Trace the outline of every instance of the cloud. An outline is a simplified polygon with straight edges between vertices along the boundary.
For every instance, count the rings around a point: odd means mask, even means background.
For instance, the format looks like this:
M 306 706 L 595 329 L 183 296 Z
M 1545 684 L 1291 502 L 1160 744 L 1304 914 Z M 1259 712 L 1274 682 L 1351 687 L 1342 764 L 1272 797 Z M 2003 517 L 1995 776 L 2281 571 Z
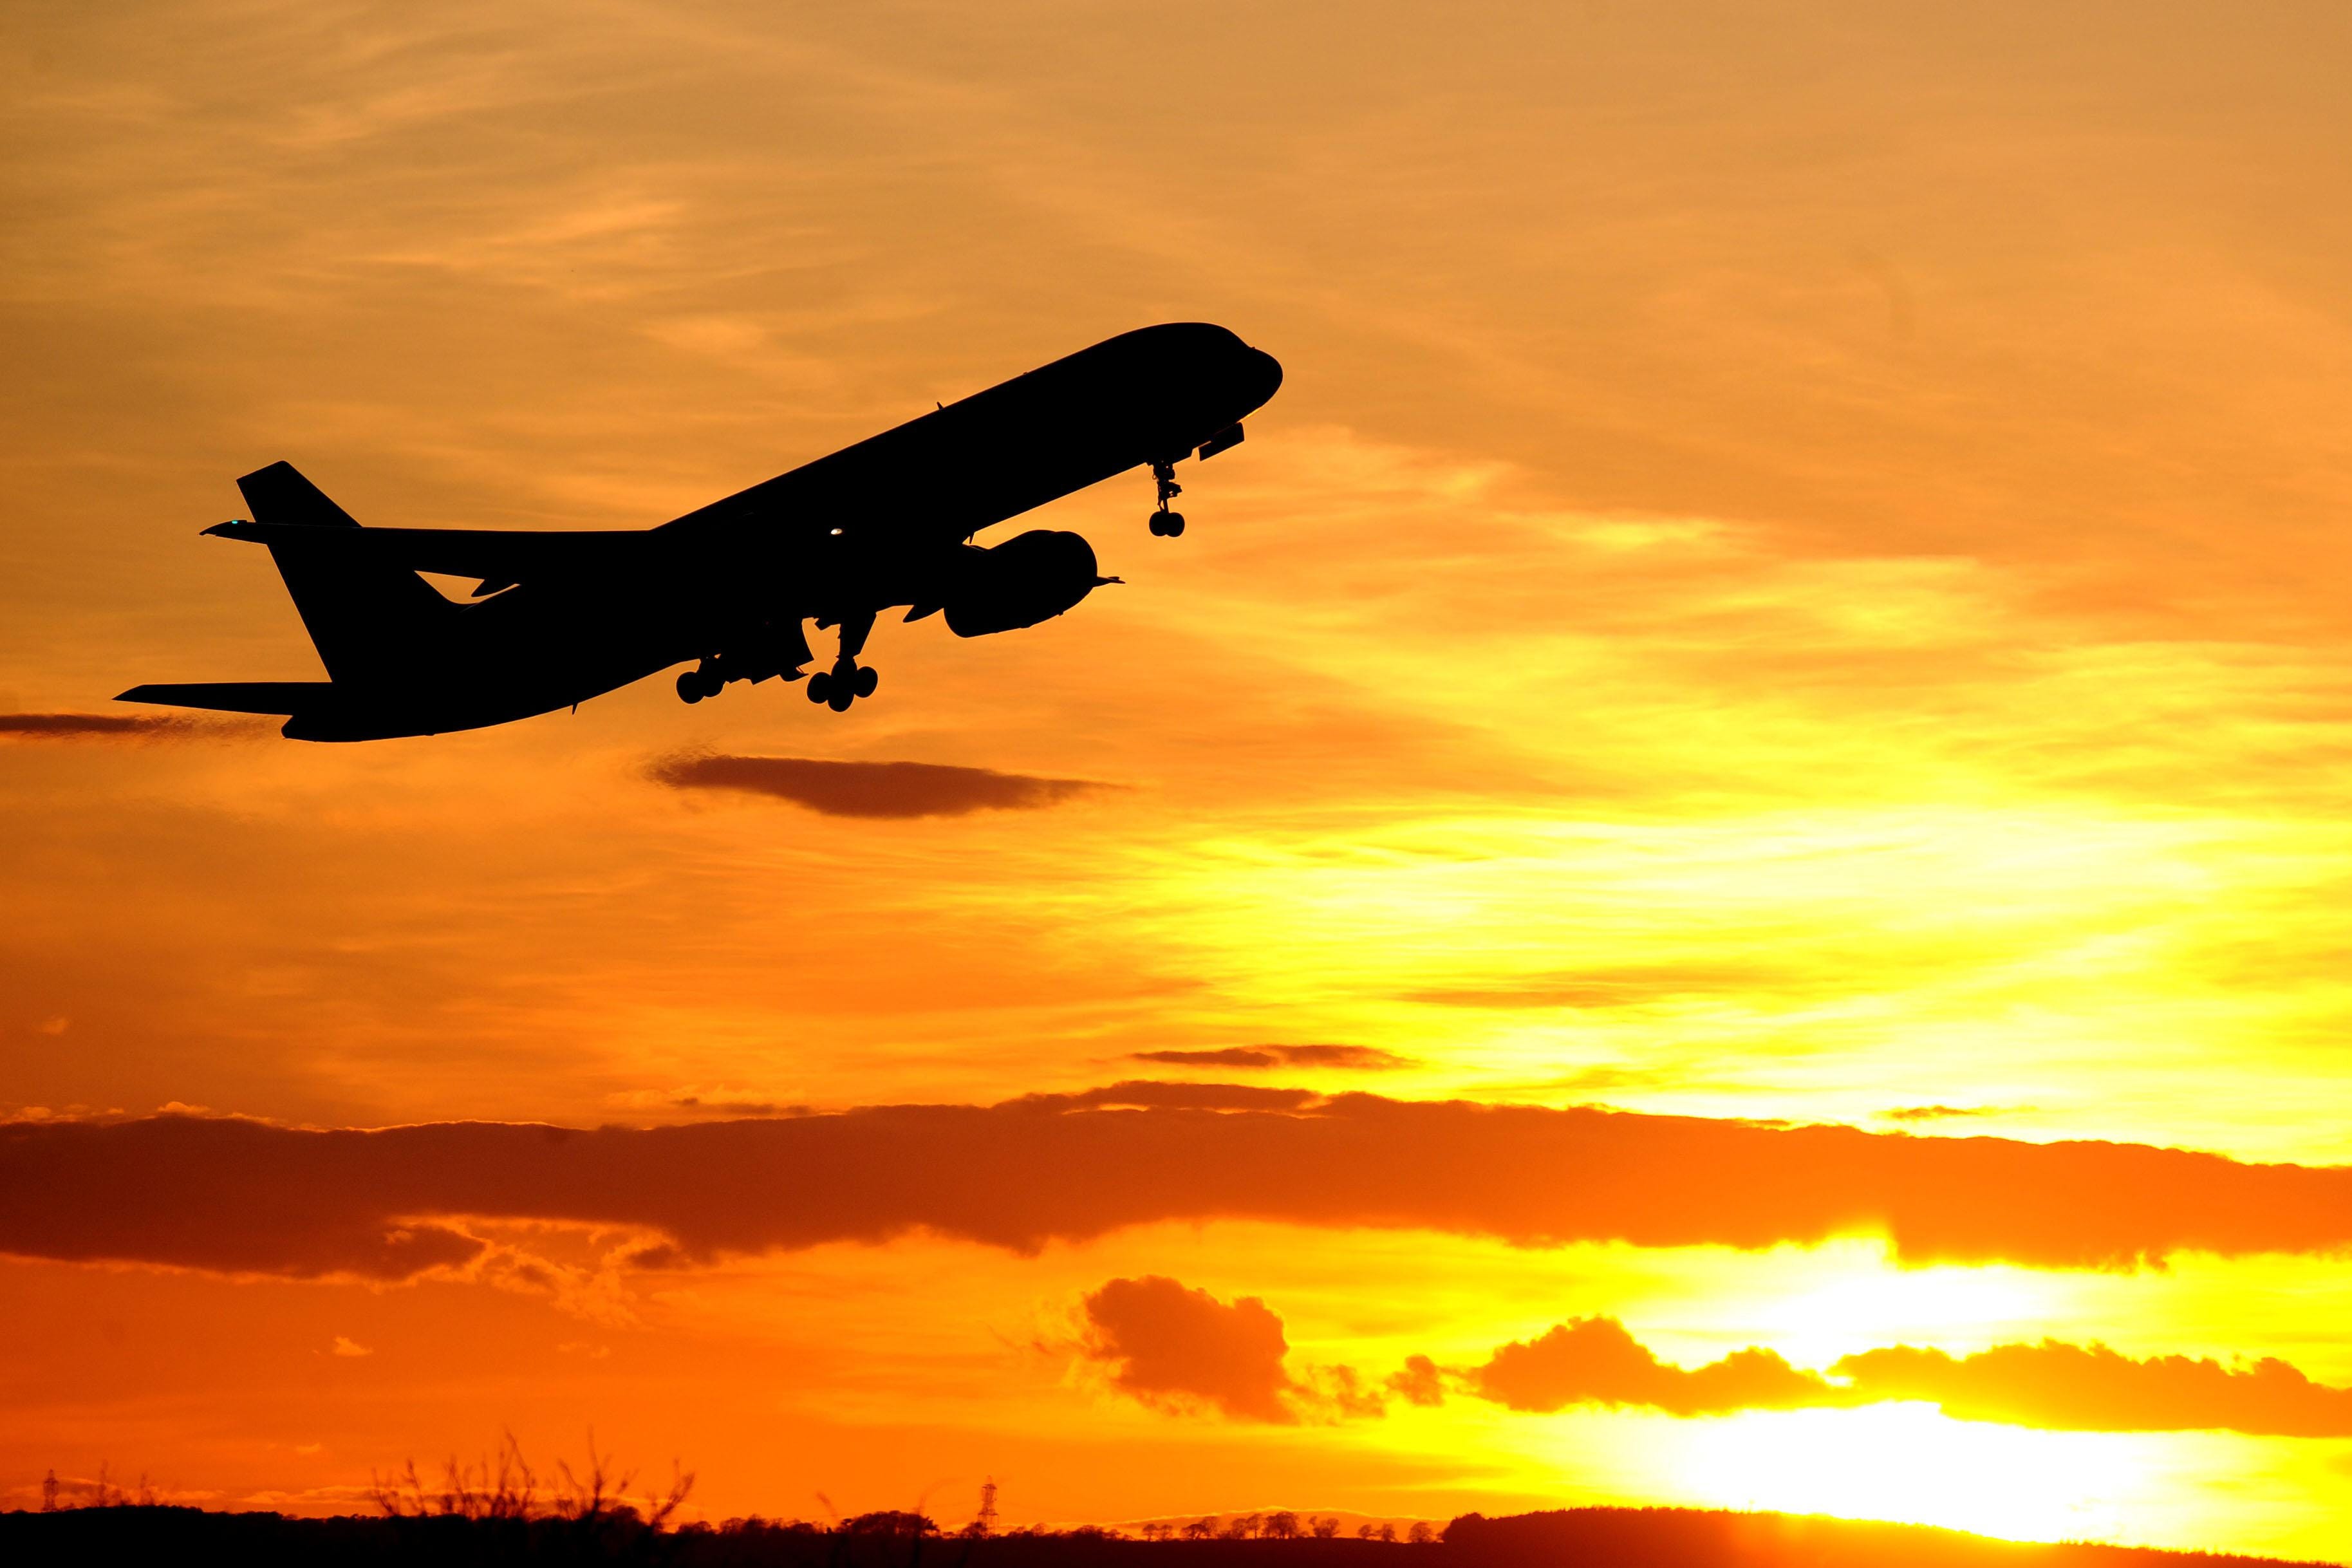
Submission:
M 1718 1414 L 1747 1408 L 1785 1408 L 1835 1402 L 1835 1392 L 1824 1378 L 1794 1368 L 1775 1352 L 1752 1346 L 1691 1371 L 1661 1361 L 1612 1318 L 1595 1316 L 1556 1325 L 1533 1342 L 1507 1343 L 1466 1377 L 1469 1391 L 1515 1410 L 1547 1413 L 1582 1404 L 1648 1406 L 1679 1415 Z
M 1203 1084 L 1128 1080 L 1079 1092 L 1034 1095 L 1013 1102 L 1057 1111 L 1102 1108 L 1137 1108 L 1189 1110 L 1298 1111 L 1316 1104 L 1324 1098 L 1311 1089 L 1211 1083 Z
M 1794 1368 L 1775 1352 L 1753 1346 L 1690 1370 L 1663 1362 L 1613 1318 L 1595 1316 L 1555 1326 L 1533 1341 L 1502 1345 L 1484 1365 L 1451 1374 L 1463 1390 L 1520 1412 L 1550 1413 L 1580 1405 L 1652 1408 L 1679 1416 L 1722 1415 L 1742 1410 L 1847 1406 L 1896 1401 L 1931 1402 L 1953 1418 L 2050 1429 L 2112 1431 L 2232 1430 L 2251 1436 L 2352 1437 L 2352 1390 L 2315 1384 L 2291 1364 L 2271 1357 L 2232 1369 L 2210 1359 L 2170 1355 L 2135 1360 L 2100 1344 L 2083 1346 L 2054 1340 L 2002 1345 L 1959 1358 L 1939 1350 L 1898 1346 L 1845 1356 L 1822 1374 Z M 1435 1384 L 1442 1373 L 1427 1358 L 1414 1356 L 1390 1384 Z
M 1898 1346 L 1846 1356 L 1824 1373 L 1795 1367 L 1772 1350 L 1751 1346 L 1692 1368 L 1663 1361 L 1612 1316 L 1570 1319 L 1531 1340 L 1500 1345 L 1481 1366 L 1450 1371 L 1418 1354 L 1375 1387 L 1347 1366 L 1289 1371 L 1283 1320 L 1255 1296 L 1227 1302 L 1164 1276 L 1114 1279 L 1084 1299 L 1080 1354 L 1109 1369 L 1112 1385 L 1150 1405 L 1177 1412 L 1210 1405 L 1233 1418 L 1293 1424 L 1307 1411 L 1329 1417 L 1381 1416 L 1389 1394 L 1422 1407 L 1443 1405 L 1448 1384 L 1515 1411 L 1545 1415 L 1574 1407 L 1643 1408 L 1687 1418 L 1747 1411 L 1844 1407 L 1898 1401 L 1933 1402 L 1953 1418 L 2052 1429 L 2142 1431 L 2225 1429 L 2258 1436 L 2352 1437 L 2352 1390 L 2315 1384 L 2289 1363 L 2270 1357 L 2239 1368 L 2179 1355 L 2136 1360 L 2099 1344 L 2007 1344 L 1960 1358 L 1938 1350 Z
M 1264 1045 L 1202 1049 L 1169 1049 L 1134 1053 L 1130 1059 L 1163 1065 L 1244 1069 L 1262 1069 L 1283 1066 L 1323 1067 L 1346 1069 L 1383 1070 L 1409 1066 L 1410 1059 L 1375 1047 L 1339 1044 Z
M 1384 1386 L 1412 1405 L 1426 1407 L 1441 1406 L 1444 1400 L 1444 1386 L 1441 1370 L 1428 1355 L 1408 1355 L 1402 1370 L 1390 1376 Z
M 1076 1348 L 1081 1357 L 1108 1369 L 1111 1385 L 1148 1405 L 1174 1414 L 1212 1406 L 1231 1418 L 1289 1425 L 1309 1416 L 1321 1420 L 1379 1417 L 1386 1414 L 1386 1394 L 1348 1365 L 1306 1366 L 1295 1374 L 1285 1365 L 1288 1349 L 1282 1321 L 1258 1297 L 1242 1297 L 1228 1305 L 1206 1290 L 1161 1276 L 1113 1279 L 1081 1300 L 1085 1328 Z
M 1996 1107 L 1958 1107 L 1941 1104 L 1924 1105 L 1892 1108 L 1879 1113 L 1884 1119 L 1904 1122 L 1915 1122 L 1977 1117 L 1999 1114 Z
M 124 741 L 190 739 L 265 732 L 265 727 L 249 721 L 228 720 L 198 720 L 184 716 L 151 714 L 97 714 L 72 712 L 0 712 L 0 738 L 70 741 Z
M 356 1342 L 346 1336 L 339 1335 L 333 1337 L 331 1353 L 338 1357 L 352 1358 L 362 1358 L 373 1354 L 373 1349 Z
M 2213 1360 L 2170 1355 L 2135 1360 L 2100 1344 L 2082 1346 L 2047 1339 L 2037 1344 L 2007 1344 L 1959 1358 L 1937 1350 L 1899 1346 L 1847 1356 L 1830 1370 L 1851 1383 L 1857 1398 L 1929 1400 L 1957 1418 L 2055 1428 L 2113 1431 L 2157 1431 L 2219 1428 L 2256 1435 L 2352 1437 L 2352 1390 L 2314 1383 L 2294 1366 L 2272 1357 L 2233 1369 Z
M 1113 1279 L 1083 1299 L 1087 1328 L 1080 1352 L 1108 1368 L 1113 1385 L 1148 1404 L 1177 1410 L 1202 1402 L 1237 1419 L 1295 1425 L 1299 1416 L 1284 1399 L 1296 1386 L 1283 1366 L 1288 1350 L 1281 1320 L 1256 1297 L 1242 1297 L 1228 1306 L 1209 1292 L 1161 1276 Z
M 684 752 L 656 761 L 648 769 L 650 778 L 674 788 L 726 790 L 779 798 L 832 816 L 901 819 L 968 815 L 978 810 L 1042 810 L 1085 793 L 1113 787 L 1092 781 L 1039 777 L 971 767 L 907 762 L 859 762 Z
M 670 1089 L 644 1089 L 615 1091 L 605 1096 L 605 1103 L 615 1108 L 643 1113 L 683 1112 L 699 1116 L 722 1117 L 754 1117 L 806 1114 L 807 1106 L 783 1102 L 758 1093 L 719 1085 L 706 1087 L 690 1085 Z
M 2211 1154 L 2131 1144 L 1925 1137 L 1836 1126 L 1780 1128 L 1695 1118 L 1213 1085 L 1134 1084 L 982 1105 L 885 1106 L 785 1118 L 576 1130 L 532 1124 L 436 1123 L 362 1132 L 166 1115 L 113 1121 L 58 1119 L 0 1124 L 0 1251 L 59 1259 L 110 1259 L 241 1272 L 398 1279 L 476 1258 L 480 1219 L 532 1219 L 625 1228 L 669 1242 L 685 1260 L 926 1232 L 1022 1251 L 1155 1222 L 1247 1219 L 1320 1227 L 1423 1228 L 1534 1246 L 1613 1240 L 1648 1247 L 1710 1244 L 1750 1248 L 1879 1232 L 1904 1263 L 2005 1261 L 2042 1268 L 2127 1268 L 2182 1253 L 2339 1252 L 2352 1245 L 2352 1169 L 2242 1163 Z
M 1803 975 L 1793 970 L 1745 963 L 1629 965 L 1520 977 L 1503 984 L 1423 988 L 1399 993 L 1400 999 L 1433 1005 L 1495 1010 L 1603 1009 L 1641 1006 L 1692 996 L 1768 988 L 1799 992 L 1822 989 L 1822 977 Z

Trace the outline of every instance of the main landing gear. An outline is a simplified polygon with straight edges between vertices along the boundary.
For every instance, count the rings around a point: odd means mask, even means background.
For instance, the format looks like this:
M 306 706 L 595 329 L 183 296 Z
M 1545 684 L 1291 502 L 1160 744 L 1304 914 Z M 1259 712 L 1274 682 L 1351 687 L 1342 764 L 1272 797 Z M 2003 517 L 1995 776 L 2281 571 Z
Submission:
M 825 704 L 837 712 L 846 711 L 856 700 L 872 696 L 878 685 L 878 672 L 871 667 L 858 665 L 856 658 L 871 631 L 876 617 L 869 612 L 845 617 L 840 624 L 840 647 L 838 656 L 830 671 L 821 671 L 809 678 L 806 689 L 810 701 Z
M 878 686 L 878 671 L 870 666 L 860 666 L 845 656 L 837 661 L 831 670 L 818 672 L 809 678 L 805 692 L 811 701 L 825 704 L 837 712 L 845 711 L 857 698 L 871 697 Z
M 1151 535 L 1171 538 L 1181 537 L 1186 528 L 1183 514 L 1170 510 L 1170 501 L 1181 492 L 1181 487 L 1175 482 L 1172 463 L 1154 462 L 1151 470 L 1157 486 L 1157 509 L 1150 519 L 1149 527 Z
M 681 672 L 676 679 L 676 691 L 682 701 L 692 704 L 719 694 L 727 684 L 737 680 L 756 683 L 782 675 L 788 680 L 800 679 L 800 669 L 813 658 L 798 616 L 764 619 L 730 628 L 724 647 L 703 656 L 696 668 Z

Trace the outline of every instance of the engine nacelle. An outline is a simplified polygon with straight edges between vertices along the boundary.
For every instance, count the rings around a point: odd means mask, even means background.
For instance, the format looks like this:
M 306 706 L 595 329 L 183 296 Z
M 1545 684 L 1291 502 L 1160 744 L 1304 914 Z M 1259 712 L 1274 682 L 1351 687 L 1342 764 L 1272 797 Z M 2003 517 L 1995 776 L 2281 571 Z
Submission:
M 1092 546 L 1079 533 L 1035 529 L 989 549 L 967 547 L 944 609 L 947 625 L 958 637 L 970 637 L 1031 626 L 1069 610 L 1102 582 Z

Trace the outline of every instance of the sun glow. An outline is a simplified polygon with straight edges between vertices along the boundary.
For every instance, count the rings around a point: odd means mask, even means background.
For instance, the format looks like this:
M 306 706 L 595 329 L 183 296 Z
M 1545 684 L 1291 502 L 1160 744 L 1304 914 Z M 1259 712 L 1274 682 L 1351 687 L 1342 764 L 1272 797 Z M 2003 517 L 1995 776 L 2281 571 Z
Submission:
M 2169 1436 L 2042 1431 L 1956 1421 L 1924 1405 L 1892 1405 L 1855 1410 L 1755 1413 L 1692 1423 L 1672 1462 L 1678 1492 L 1720 1506 L 1900 1520 L 2021 1539 L 2140 1540 L 2151 1533 L 2161 1507 L 2166 1458 L 2180 1441 Z
M 1959 1353 L 2011 1337 L 2032 1338 L 2049 1320 L 2058 1294 L 2046 1279 L 2018 1269 L 1990 1268 L 1899 1268 L 1889 1265 L 1883 1257 L 1853 1257 L 1859 1247 L 1823 1249 L 1838 1273 L 1822 1284 L 1757 1310 L 1747 1331 L 1799 1366 L 1824 1370 L 1840 1357 L 1864 1349 L 1899 1342 L 1925 1343 Z

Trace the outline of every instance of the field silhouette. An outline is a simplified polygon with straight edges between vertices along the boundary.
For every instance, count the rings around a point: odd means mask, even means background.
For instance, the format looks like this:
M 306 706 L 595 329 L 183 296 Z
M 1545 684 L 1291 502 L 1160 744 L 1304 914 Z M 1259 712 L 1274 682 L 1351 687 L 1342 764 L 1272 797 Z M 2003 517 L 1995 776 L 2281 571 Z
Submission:
M 921 1514 L 865 1514 L 833 1526 L 750 1519 L 666 1528 L 627 1503 L 605 1503 L 585 1512 L 425 1511 L 313 1520 L 146 1504 L 0 1514 L 0 1558 L 24 1563 L 81 1560 L 449 1564 L 641 1563 L 688 1568 L 2183 1568 L 2199 1563 L 2258 1568 L 2282 1560 L 2077 1543 L 2021 1543 L 1924 1526 L 1805 1516 L 1675 1509 L 1580 1508 L 1493 1519 L 1466 1514 L 1422 1543 L 1315 1532 L 1310 1514 L 1297 1535 L 1138 1538 L 1095 1528 L 944 1533 Z

